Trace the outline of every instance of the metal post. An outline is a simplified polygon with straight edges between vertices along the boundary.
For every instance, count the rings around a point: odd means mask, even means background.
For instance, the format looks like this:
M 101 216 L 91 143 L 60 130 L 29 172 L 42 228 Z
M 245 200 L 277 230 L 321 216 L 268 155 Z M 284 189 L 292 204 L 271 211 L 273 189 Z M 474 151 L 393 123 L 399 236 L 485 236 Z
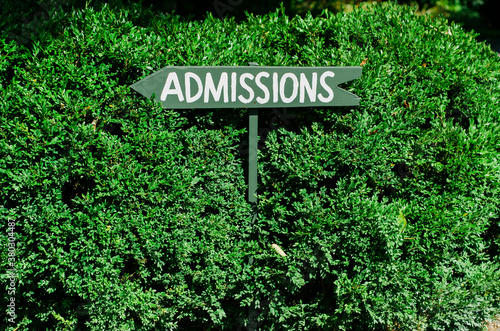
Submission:
M 251 213 L 252 223 L 256 220 L 258 211 L 257 208 L 257 195 L 258 175 L 257 164 L 258 142 L 258 109 L 252 108 L 248 110 L 249 112 L 249 148 L 248 171 L 248 200 L 251 205 L 252 209 Z M 251 66 L 258 66 L 258 63 L 254 62 L 247 63 Z
M 248 176 L 248 201 L 252 204 L 257 204 L 257 199 L 256 195 L 257 193 L 257 163 L 258 141 L 258 109 L 249 109 L 249 143 Z

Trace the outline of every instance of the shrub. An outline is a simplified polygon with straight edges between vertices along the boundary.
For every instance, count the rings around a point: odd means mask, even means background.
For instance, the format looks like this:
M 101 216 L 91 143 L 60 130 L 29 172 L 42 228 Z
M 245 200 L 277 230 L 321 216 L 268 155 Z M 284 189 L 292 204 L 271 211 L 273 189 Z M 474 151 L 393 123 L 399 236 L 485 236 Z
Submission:
M 187 21 L 175 15 L 155 13 L 136 4 L 118 6 L 112 3 L 85 7 L 68 12 L 61 8 L 53 11 L 46 24 L 50 27 L 30 36 L 30 44 L 20 45 L 3 35 L 0 46 L 0 172 L 0 217 L 15 224 L 17 281 L 15 325 L 2 319 L 4 329 L 96 330 L 243 329 L 324 329 L 479 330 L 487 318 L 498 312 L 499 278 L 499 123 L 500 61 L 491 49 L 453 23 L 415 15 L 412 9 L 387 3 L 344 14 L 288 18 L 280 11 L 264 16 L 249 15 L 244 22 L 208 17 L 203 21 Z M 251 60 L 267 66 L 363 66 L 363 76 L 343 87 L 361 97 L 360 107 L 286 110 L 294 118 L 275 121 L 276 110 L 261 109 L 261 129 L 272 124 L 259 155 L 259 216 L 253 223 L 246 198 L 245 169 L 246 110 L 162 110 L 159 105 L 132 93 L 128 86 L 165 65 L 245 65 Z M 9 267 L 7 248 L 0 251 L 2 276 Z M 1 242 L 8 241 L 8 222 L 2 222 Z M 287 255 L 282 258 L 270 245 L 279 245 Z M 14 23 L 8 32 L 19 33 L 23 27 Z M 9 290 L 9 278 L 2 277 L 2 286 Z M 6 291 L 1 298 L 7 302 L 11 297 Z

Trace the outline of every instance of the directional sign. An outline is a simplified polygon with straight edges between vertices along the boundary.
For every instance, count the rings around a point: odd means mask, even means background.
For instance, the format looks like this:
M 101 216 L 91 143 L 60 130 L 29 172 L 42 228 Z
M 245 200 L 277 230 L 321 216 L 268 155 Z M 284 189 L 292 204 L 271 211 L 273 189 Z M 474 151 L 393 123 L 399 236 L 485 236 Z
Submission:
M 261 67 L 256 64 L 252 66 L 184 67 L 171 66 L 164 68 L 133 84 L 131 88 L 148 98 L 154 97 L 164 108 L 175 109 L 222 108 L 253 108 L 249 110 L 248 200 L 252 205 L 252 221 L 257 217 L 257 176 L 258 110 L 254 108 L 353 106 L 359 105 L 359 97 L 338 87 L 340 84 L 360 77 L 362 73 L 362 67 Z
M 362 67 L 268 67 L 248 66 L 186 67 L 168 66 L 133 84 L 131 88 L 148 98 L 154 96 L 156 100 L 161 102 L 164 108 L 177 109 L 220 108 L 255 108 L 341 106 L 359 106 L 359 97 L 338 87 L 340 84 L 360 77 L 362 73 Z

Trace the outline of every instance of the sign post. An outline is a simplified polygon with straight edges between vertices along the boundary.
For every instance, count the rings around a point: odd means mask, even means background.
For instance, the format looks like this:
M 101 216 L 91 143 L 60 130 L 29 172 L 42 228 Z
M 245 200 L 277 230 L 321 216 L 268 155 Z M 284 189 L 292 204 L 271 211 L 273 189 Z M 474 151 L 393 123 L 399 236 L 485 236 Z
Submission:
M 252 209 L 252 224 L 257 216 L 257 192 L 258 178 L 257 163 L 258 141 L 258 109 L 253 108 L 249 110 L 249 138 L 248 181 L 248 201 L 251 205 Z
M 254 220 L 256 216 L 257 194 L 257 157 L 258 135 L 258 108 L 355 106 L 359 105 L 359 98 L 355 95 L 338 87 L 339 84 L 358 78 L 362 75 L 362 67 L 261 67 L 251 62 L 251 65 L 234 67 L 226 66 L 196 66 L 192 67 L 176 66 L 168 66 L 133 84 L 131 88 L 147 98 L 153 97 L 162 104 L 164 108 L 174 109 L 249 108 L 249 159 L 248 182 L 248 200 L 252 205 Z

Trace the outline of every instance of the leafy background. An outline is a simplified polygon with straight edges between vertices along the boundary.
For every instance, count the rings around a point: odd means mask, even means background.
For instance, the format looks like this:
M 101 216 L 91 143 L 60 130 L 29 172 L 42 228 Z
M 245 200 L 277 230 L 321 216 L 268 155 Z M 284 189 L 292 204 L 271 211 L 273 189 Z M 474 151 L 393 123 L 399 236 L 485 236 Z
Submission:
M 477 41 L 478 36 L 445 19 L 418 15 L 414 8 L 388 3 L 355 7 L 347 14 L 288 16 L 284 7 L 263 16 L 249 13 L 243 20 L 210 16 L 200 20 L 157 11 L 140 3 L 112 2 L 56 2 L 40 15 L 8 3 L 0 43 L 0 186 L 0 216 L 16 223 L 18 283 L 16 289 L 16 326 L 2 319 L 4 329 L 98 330 L 209 329 L 347 329 L 480 330 L 486 320 L 498 313 L 499 295 L 499 129 L 499 58 L 485 43 Z M 167 65 L 246 65 L 252 61 L 264 66 L 363 66 L 363 77 L 342 86 L 362 99 L 360 107 L 309 109 L 261 110 L 260 127 L 264 128 L 259 155 L 259 216 L 254 222 L 245 195 L 247 110 L 170 110 L 132 93 L 129 85 Z M 7 290 L 7 249 L 0 251 L 1 284 Z M 1 241 L 7 242 L 7 222 L 2 222 Z M 278 255 L 271 244 L 280 246 L 287 256 Z

